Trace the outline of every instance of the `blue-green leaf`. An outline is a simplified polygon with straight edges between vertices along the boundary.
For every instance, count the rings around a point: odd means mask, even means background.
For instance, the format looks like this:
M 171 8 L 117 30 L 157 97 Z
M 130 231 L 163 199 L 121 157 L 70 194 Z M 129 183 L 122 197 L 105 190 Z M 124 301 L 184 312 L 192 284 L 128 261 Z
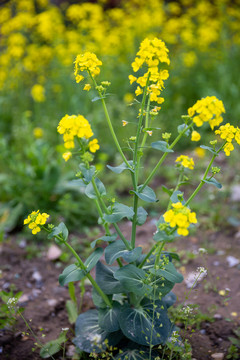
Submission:
M 175 267 L 172 262 L 167 263 L 169 264 L 164 265 L 164 267 L 165 268 L 156 270 L 157 269 L 151 269 L 149 270 L 150 272 L 159 276 L 161 276 L 171 282 L 176 283 L 180 283 L 183 281 L 183 277 L 182 274 L 178 273 Z
M 135 266 L 131 264 L 119 268 L 114 274 L 114 277 L 119 281 L 128 292 L 132 292 L 140 296 L 144 296 L 146 294 L 151 292 L 152 290 L 151 286 L 148 285 L 143 282 L 146 278 L 146 274 L 144 270 L 140 269 Z
M 137 308 L 131 308 L 130 306 L 122 309 L 121 314 L 119 321 L 120 327 L 124 335 L 131 340 L 139 344 L 147 346 L 152 345 L 164 344 L 167 340 L 170 334 L 171 330 L 171 323 L 168 317 L 167 313 L 167 309 L 164 303 L 159 300 L 153 301 L 145 298 L 141 303 L 141 305 Z
M 87 186 L 83 180 L 84 179 L 76 179 L 78 180 L 73 180 L 69 182 L 71 186 L 72 185 L 77 187 L 81 187 L 86 188 L 86 186 Z
M 117 344 L 121 339 L 121 332 L 116 332 L 110 333 L 104 330 L 99 326 L 98 319 L 98 312 L 95 308 L 94 310 L 89 310 L 86 312 L 79 315 L 76 322 L 75 329 L 75 333 L 76 337 L 73 340 L 73 342 L 79 349 L 88 353 L 94 352 L 99 353 L 106 349 L 106 339 L 109 346 L 113 346 Z
M 170 199 L 172 203 L 182 202 L 184 205 L 184 202 L 180 199 L 183 199 L 183 192 L 182 192 L 178 190 L 177 190 L 173 192 L 170 198 Z
M 115 267 L 111 267 L 104 265 L 99 261 L 96 266 L 96 281 L 105 294 L 113 294 L 122 293 L 124 290 L 124 288 L 118 280 L 114 278 L 114 272 L 119 268 Z
M 82 162 L 79 166 L 80 169 L 83 175 L 85 181 L 88 183 L 91 181 L 95 173 L 95 166 L 90 166 L 89 168 L 83 163 Z
M 127 250 L 125 244 L 121 241 L 123 240 L 117 240 L 111 244 L 106 247 L 105 252 L 105 258 L 107 263 L 111 265 L 117 259 L 121 257 L 127 262 L 133 262 L 138 259 L 142 251 L 142 247 L 137 247 L 131 251 Z
M 141 192 L 141 188 L 144 186 L 142 185 L 141 184 L 138 188 L 138 191 L 131 191 L 134 193 L 141 199 L 147 202 L 156 202 L 157 200 L 155 192 L 151 188 L 147 186 Z
M 64 241 L 66 241 L 68 237 L 68 230 L 66 226 L 62 221 L 58 226 L 53 228 L 51 232 L 50 234 L 49 232 L 48 239 L 50 239 L 58 235 L 62 234 Z
M 99 324 L 101 328 L 109 332 L 114 332 L 119 330 L 120 328 L 118 318 L 120 313 L 121 305 L 117 302 L 115 301 L 112 303 L 113 307 L 111 308 L 105 308 L 99 309 Z
M 130 218 L 134 215 L 134 211 L 129 207 L 123 204 L 119 203 L 115 203 L 113 207 L 112 214 L 109 215 L 105 214 L 103 219 L 110 223 L 115 223 L 119 221 L 125 217 Z
M 169 293 L 162 298 L 162 301 L 166 306 L 168 308 L 173 305 L 176 301 L 177 297 L 176 296 L 173 292 L 170 291 Z
M 90 183 L 86 186 L 85 190 L 85 194 L 90 198 L 93 199 L 97 199 L 97 196 L 93 187 L 92 183 Z M 101 196 L 106 195 L 106 190 L 104 185 L 99 178 L 95 178 L 95 182 Z
M 222 187 L 221 183 L 219 183 L 216 179 L 212 178 L 208 180 L 206 179 L 207 180 L 202 180 L 203 182 L 208 184 L 213 185 L 218 188 L 221 189 Z
M 85 275 L 86 277 L 86 272 L 85 272 L 80 268 L 74 264 L 72 264 L 65 268 L 61 275 L 59 277 L 59 282 L 62 287 L 70 282 L 77 281 L 81 280 Z
M 97 292 L 95 288 L 93 286 L 92 291 L 92 298 L 94 305 L 98 308 L 105 308 L 107 307 L 106 303 L 103 299 L 101 295 Z M 106 295 L 109 299 L 110 303 L 112 300 L 112 295 Z
M 154 240 L 157 242 L 161 242 L 162 241 L 167 242 L 171 242 L 175 239 L 175 235 L 174 234 L 168 235 L 165 231 L 161 230 L 159 230 L 154 234 L 153 239 Z
M 118 166 L 114 167 L 113 167 L 109 165 L 107 165 L 107 168 L 114 172 L 115 173 L 119 174 L 123 172 L 123 171 L 127 169 L 128 170 L 132 171 L 133 173 L 133 169 L 129 167 L 124 163 L 126 162 L 124 162 Z M 133 162 L 134 161 L 130 161 L 128 162 L 131 167 L 133 163 Z
M 186 130 L 187 126 L 184 122 L 183 124 L 179 125 L 177 129 L 178 129 L 178 133 L 182 133 L 184 130 L 185 128 Z M 190 129 L 189 129 L 184 133 L 184 136 L 187 136 L 185 137 L 189 136 L 190 132 Z
M 115 233 L 111 235 L 105 235 L 91 242 L 90 246 L 93 248 L 94 248 L 97 242 L 98 241 L 100 240 L 108 242 L 112 242 L 116 240 L 118 235 Z
M 87 269 L 85 270 L 88 272 L 96 265 L 98 261 L 101 257 L 103 253 L 104 250 L 103 249 L 99 247 L 100 248 L 96 248 L 94 252 L 87 258 L 84 264 L 85 265 Z
M 171 149 L 169 149 L 169 146 L 167 142 L 163 141 L 158 141 L 151 143 L 151 147 L 155 149 L 159 150 L 163 152 L 175 152 Z
M 137 210 L 137 225 L 141 226 L 142 225 L 144 224 L 147 218 L 148 213 L 147 212 L 143 207 L 139 207 Z M 132 222 L 133 219 L 133 217 L 128 220 L 131 220 Z M 131 208 L 133 209 L 132 206 Z
M 202 145 L 200 145 L 200 148 L 207 150 L 214 154 L 214 155 L 218 155 L 218 154 L 214 149 L 214 148 L 208 146 Z

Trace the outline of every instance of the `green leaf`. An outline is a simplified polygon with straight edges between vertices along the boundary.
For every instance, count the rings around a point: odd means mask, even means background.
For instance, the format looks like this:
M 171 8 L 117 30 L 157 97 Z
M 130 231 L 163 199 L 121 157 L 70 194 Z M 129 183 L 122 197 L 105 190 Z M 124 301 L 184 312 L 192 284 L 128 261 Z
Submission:
M 167 153 L 174 152 L 172 149 L 169 149 L 169 146 L 167 142 L 163 141 L 158 141 L 151 143 L 151 147 L 155 149 L 159 150 L 166 153 L 167 151 Z
M 80 170 L 82 173 L 85 181 L 88 183 L 91 181 L 95 173 L 96 168 L 94 167 L 96 166 L 90 166 L 88 169 L 87 166 L 83 163 L 82 162 L 79 166 Z
M 148 213 L 147 212 L 143 207 L 139 207 L 137 210 L 137 225 L 141 226 L 142 225 L 144 224 L 147 218 Z M 133 217 L 131 218 L 129 218 L 129 220 L 133 221 Z M 131 208 L 133 209 L 132 206 Z
M 214 149 L 214 148 L 208 146 L 202 145 L 200 145 L 200 148 L 207 150 L 214 154 L 214 155 L 218 155 L 218 154 Z
M 131 264 L 119 268 L 114 274 L 114 277 L 119 281 L 128 292 L 132 292 L 136 294 L 136 295 L 143 296 L 146 294 L 151 292 L 152 290 L 151 286 L 145 284 L 144 281 L 146 278 L 146 274 L 144 270 L 140 269 L 135 266 Z
M 96 266 L 96 281 L 105 294 L 112 294 L 121 293 L 125 290 L 121 284 L 118 280 L 114 278 L 114 272 L 119 268 L 115 267 L 109 267 L 105 265 L 104 265 L 99 261 Z
M 177 129 L 178 129 L 178 132 L 179 134 L 182 133 L 187 126 L 184 122 L 183 124 L 179 125 Z M 185 135 L 186 137 L 189 136 L 190 132 L 190 129 L 189 129 L 184 133 L 184 137 Z
M 113 262 L 117 259 L 121 257 L 127 262 L 132 262 L 138 259 L 142 251 L 142 247 L 138 247 L 130 251 L 126 249 L 126 247 L 122 240 L 117 240 L 111 244 L 106 247 L 105 252 L 105 257 L 107 264 L 113 264 Z
M 90 183 L 86 186 L 85 190 L 85 194 L 90 198 L 93 199 L 97 199 L 97 196 L 93 187 L 92 183 Z M 99 178 L 95 178 L 95 182 L 101 196 L 106 195 L 106 190 L 104 185 Z
M 85 265 L 87 269 L 85 270 L 88 272 L 95 266 L 101 257 L 102 255 L 104 250 L 103 249 L 99 247 L 100 248 L 96 248 L 92 254 L 87 258 L 84 264 Z
M 182 274 L 178 273 L 175 267 L 172 262 L 170 262 L 166 265 L 164 265 L 164 269 L 157 269 L 159 270 L 153 269 L 148 270 L 152 273 L 163 277 L 169 281 L 175 283 L 180 283 L 183 281 L 183 277 Z
M 168 317 L 167 313 L 167 309 L 163 302 L 159 300 L 153 301 L 145 298 L 141 303 L 141 305 L 137 308 L 130 308 L 132 307 L 123 308 L 120 315 L 119 320 L 120 327 L 124 335 L 131 340 L 139 344 L 147 346 L 152 345 L 164 344 L 167 340 L 170 334 L 171 330 L 171 323 Z
M 82 278 L 86 276 L 86 272 L 85 272 L 80 268 L 74 264 L 72 264 L 65 268 L 61 275 L 59 277 L 59 282 L 61 286 L 63 286 L 69 283 L 69 282 L 78 281 L 82 279 Z
M 58 235 L 62 234 L 64 241 L 66 241 L 68 237 L 68 230 L 66 226 L 62 221 L 58 226 L 53 228 L 51 232 L 50 234 L 49 232 L 48 239 L 50 239 Z
M 223 188 L 222 187 L 221 183 L 219 183 L 216 179 L 212 178 L 208 180 L 206 179 L 207 180 L 202 180 L 203 182 L 208 184 L 213 185 L 219 189 Z
M 143 185 L 139 185 L 141 186 L 138 186 L 138 191 L 131 191 L 134 193 L 141 199 L 147 202 L 157 202 L 157 200 L 155 192 L 151 188 L 147 186 L 141 192 L 141 187 L 142 189 Z
M 133 346 L 128 348 L 123 348 L 121 352 L 115 357 L 113 358 L 116 360 L 147 360 L 145 359 L 149 360 L 149 350 L 145 350 L 147 349 L 144 347 L 140 347 L 136 349 L 136 343 L 133 343 Z M 154 360 L 158 358 L 159 354 L 158 351 L 154 350 L 152 350 L 150 360 Z
M 153 285 L 155 285 L 157 286 L 155 290 L 149 297 L 150 298 L 153 300 L 158 300 L 160 297 L 161 299 L 165 296 L 172 290 L 175 284 L 174 282 L 169 281 L 166 279 L 162 279 L 162 275 L 160 278 L 161 279 L 155 280 L 153 281 Z
M 106 235 L 99 238 L 91 242 L 90 246 L 93 248 L 94 248 L 97 242 L 97 241 L 102 240 L 102 241 L 111 242 L 115 241 L 118 235 L 115 233 L 111 235 Z
M 105 308 L 99 309 L 99 323 L 100 327 L 106 331 L 110 332 L 114 332 L 120 329 L 118 318 L 120 315 L 120 310 L 122 306 L 117 302 L 115 300 L 112 305 L 114 306 L 111 308 Z
M 94 309 L 81 314 L 78 316 L 75 327 L 75 333 L 76 337 L 73 340 L 73 342 L 79 349 L 88 353 L 94 352 L 99 353 L 106 349 L 106 339 L 109 346 L 113 346 L 117 344 L 121 339 L 121 333 L 119 331 L 110 333 L 102 329 L 99 325 L 98 320 L 99 320 L 98 311 Z
M 53 340 L 48 342 L 44 345 L 41 347 L 40 354 L 41 358 L 48 358 L 57 353 L 61 350 L 61 344 L 67 341 L 66 336 L 66 335 L 63 331 L 56 340 Z
M 107 168 L 114 172 L 115 173 L 119 174 L 123 172 L 123 171 L 127 169 L 128 170 L 132 171 L 133 173 L 133 169 L 129 167 L 124 163 L 126 162 L 124 162 L 118 166 L 114 167 L 110 166 L 111 165 L 107 165 Z M 129 165 L 132 166 L 133 162 L 134 161 L 129 161 Z
M 162 190 L 170 196 L 172 195 L 173 191 L 173 190 L 168 189 L 166 186 L 162 185 Z
M 105 214 L 103 218 L 108 222 L 111 223 L 115 223 L 119 221 L 125 217 L 130 218 L 134 215 L 134 211 L 129 207 L 123 204 L 119 203 L 115 203 L 113 207 L 112 214 L 109 215 Z
M 66 303 L 66 308 L 68 315 L 68 319 L 70 324 L 74 324 L 75 323 L 78 316 L 78 312 L 77 308 L 76 303 L 71 300 L 68 300 Z
M 81 187 L 86 188 L 87 185 L 84 183 L 83 179 L 76 179 L 78 180 L 73 180 L 69 182 L 71 186 L 72 185 L 77 187 Z

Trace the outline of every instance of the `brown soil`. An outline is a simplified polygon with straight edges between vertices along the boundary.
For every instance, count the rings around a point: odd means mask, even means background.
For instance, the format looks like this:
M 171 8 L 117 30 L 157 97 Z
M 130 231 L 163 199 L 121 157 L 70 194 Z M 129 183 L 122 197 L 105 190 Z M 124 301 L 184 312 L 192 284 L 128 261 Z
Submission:
M 231 343 L 229 337 L 234 336 L 233 332 L 240 324 L 240 286 L 239 281 L 240 265 L 229 267 L 226 256 L 233 256 L 240 259 L 240 233 L 234 228 L 225 233 L 208 232 L 198 237 L 190 237 L 181 239 L 174 245 L 179 251 L 184 250 L 181 257 L 182 265 L 179 270 L 183 273 L 185 278 L 200 266 L 207 268 L 208 274 L 187 297 L 188 290 L 185 283 L 175 286 L 174 291 L 178 298 L 178 304 L 198 304 L 202 313 L 211 313 L 214 322 L 204 322 L 200 325 L 200 329 L 194 329 L 194 325 L 187 329 L 187 337 L 192 345 L 193 357 L 198 360 L 215 359 L 210 355 L 221 352 L 226 360 L 227 351 Z M 57 338 L 62 328 L 70 327 L 65 307 L 66 302 L 69 298 L 67 287 L 60 287 L 58 283 L 58 277 L 63 268 L 63 264 L 47 260 L 46 253 L 43 252 L 41 258 L 26 259 L 26 249 L 20 249 L 16 242 L 12 240 L 3 245 L 0 251 L 0 261 L 2 273 L 0 280 L 0 287 L 8 292 L 10 284 L 15 284 L 17 291 L 21 291 L 27 300 L 22 304 L 25 308 L 24 317 L 29 321 L 34 332 L 43 343 Z M 24 322 L 19 318 L 15 333 L 5 329 L 0 330 L 0 360 L 35 360 L 40 359 L 39 351 L 32 352 L 35 340 L 31 334 L 23 336 L 21 332 L 27 332 Z M 138 241 L 144 248 L 148 247 L 146 240 L 151 238 L 155 228 L 153 221 L 149 221 L 138 231 Z M 87 286 L 82 311 L 85 311 L 93 306 L 91 299 L 91 289 Z M 211 250 L 209 254 L 192 258 L 191 254 L 197 251 L 201 247 L 207 247 Z M 128 233 L 130 227 L 126 222 L 122 227 L 123 232 Z M 32 277 L 37 271 L 41 276 L 40 280 Z M 220 289 L 226 291 L 225 297 L 219 294 Z M 54 359 L 61 359 L 61 355 L 56 355 Z M 42 332 L 46 335 L 42 340 L 41 336 Z M 72 334 L 70 329 L 68 333 L 71 339 Z M 67 348 L 72 344 L 69 340 Z

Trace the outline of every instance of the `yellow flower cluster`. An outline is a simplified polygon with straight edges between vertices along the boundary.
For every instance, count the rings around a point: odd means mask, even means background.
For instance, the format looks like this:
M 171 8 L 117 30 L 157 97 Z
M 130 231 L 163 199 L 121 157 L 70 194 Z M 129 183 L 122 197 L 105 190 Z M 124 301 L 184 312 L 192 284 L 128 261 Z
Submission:
M 192 170 L 194 169 L 194 164 L 195 166 L 193 159 L 194 158 L 191 158 L 185 155 L 182 155 L 176 158 L 175 162 L 180 163 L 183 167 L 188 168 Z
M 85 53 L 78 55 L 75 61 L 75 67 L 74 74 L 76 78 L 76 82 L 78 83 L 84 79 L 84 77 L 82 74 L 78 74 L 84 71 L 88 71 L 91 75 L 93 77 L 94 77 L 100 73 L 100 68 L 98 67 L 102 65 L 102 63 L 97 57 L 94 53 L 89 52 L 85 52 Z M 85 90 L 90 90 L 89 86 L 85 86 Z
M 197 101 L 193 106 L 188 109 L 188 115 L 193 118 L 193 121 L 198 127 L 202 126 L 204 122 L 208 122 L 212 130 L 215 126 L 219 126 L 223 120 L 222 115 L 221 117 L 222 113 L 225 113 L 225 109 L 223 104 L 221 100 L 219 100 L 214 96 L 209 96 L 207 97 Z
M 87 140 L 91 138 L 93 134 L 91 127 L 87 119 L 86 119 L 81 115 L 65 115 L 60 121 L 57 130 L 63 136 L 64 144 L 65 149 L 72 149 L 75 147 L 74 138 L 76 137 L 80 139 L 84 138 Z M 97 139 L 92 139 L 88 144 L 89 150 L 94 153 L 100 148 L 99 144 Z M 63 157 L 65 161 L 68 161 L 72 155 L 70 151 L 63 153 Z
M 233 152 L 234 148 L 234 147 L 232 143 L 234 139 L 240 146 L 240 130 L 238 127 L 236 128 L 228 123 L 226 125 L 222 125 L 219 129 L 214 132 L 219 135 L 220 135 L 221 138 L 225 140 L 226 140 L 226 144 L 224 146 L 224 151 L 227 157 L 228 156 L 229 156 L 232 150 Z
M 41 227 L 40 226 L 45 224 L 49 216 L 47 213 L 39 213 L 39 209 L 38 211 L 33 211 L 24 221 L 24 225 L 28 224 L 29 229 L 33 230 L 32 231 L 32 234 L 36 234 L 41 231 Z
M 197 223 L 196 214 L 195 212 L 191 212 L 191 210 L 183 205 L 181 202 L 177 202 L 172 204 L 172 209 L 169 210 L 163 215 L 165 222 L 169 223 L 170 227 L 174 228 L 177 227 L 177 231 L 179 235 L 187 236 L 189 234 L 188 227 L 191 225 L 189 224 L 193 224 Z
M 143 75 L 138 78 L 132 75 L 129 75 L 129 79 L 131 84 L 136 81 L 140 86 L 138 86 L 135 92 L 136 96 L 137 96 L 143 93 L 142 87 L 143 88 L 146 86 L 148 77 L 150 73 L 149 81 L 151 83 L 148 87 L 148 92 L 150 95 L 150 101 L 156 101 L 159 105 L 165 100 L 159 96 L 161 92 L 164 87 L 164 81 L 170 76 L 167 70 L 163 70 L 159 68 L 161 63 L 171 64 L 168 55 L 168 50 L 165 44 L 161 39 L 155 38 L 151 40 L 147 38 L 141 42 L 140 48 L 134 61 L 132 64 L 133 71 L 136 72 L 144 65 L 147 65 L 147 71 Z
M 40 84 L 36 84 L 32 87 L 31 91 L 31 95 L 35 102 L 44 102 L 46 99 L 45 95 L 45 91 L 44 87 Z

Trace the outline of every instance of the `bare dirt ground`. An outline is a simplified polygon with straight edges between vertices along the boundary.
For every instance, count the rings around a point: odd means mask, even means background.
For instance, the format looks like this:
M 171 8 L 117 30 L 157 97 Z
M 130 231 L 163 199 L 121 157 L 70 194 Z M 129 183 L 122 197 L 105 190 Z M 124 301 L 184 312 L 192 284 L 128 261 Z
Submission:
M 197 360 L 226 359 L 228 349 L 231 343 L 229 337 L 235 336 L 233 332 L 240 326 L 240 285 L 239 280 L 240 266 L 237 262 L 240 258 L 240 229 L 230 227 L 224 232 L 212 232 L 198 233 L 198 237 L 189 236 L 170 245 L 180 252 L 181 262 L 178 269 L 185 277 L 184 283 L 175 286 L 174 291 L 178 298 L 177 303 L 182 305 L 195 304 L 199 305 L 200 311 L 205 314 L 209 314 L 213 321 L 203 321 L 198 329 L 193 325 L 187 327 L 187 337 L 191 344 L 193 353 L 192 357 Z M 25 309 L 24 316 L 30 323 L 33 331 L 43 343 L 57 338 L 62 328 L 70 327 L 68 334 L 70 338 L 74 335 L 68 322 L 65 304 L 69 297 L 67 288 L 58 286 L 58 277 L 64 266 L 58 261 L 51 261 L 47 259 L 46 252 L 42 251 L 41 256 L 30 260 L 26 259 L 26 249 L 21 249 L 12 238 L 1 246 L 0 255 L 1 272 L 0 288 L 8 291 L 11 283 L 15 285 L 15 291 L 23 291 L 21 301 Z M 24 323 L 21 319 L 17 322 L 15 333 L 4 328 L 0 330 L 0 360 L 35 360 L 40 359 L 38 348 L 34 353 L 32 349 L 36 341 L 31 334 L 23 336 L 21 332 L 28 332 Z M 138 244 L 147 249 L 152 235 L 156 228 L 153 221 L 148 221 L 138 232 Z M 208 274 L 197 285 L 189 295 L 188 281 L 199 266 L 206 267 Z M 82 312 L 94 306 L 91 300 L 91 289 L 88 285 L 84 298 Z M 208 247 L 208 254 L 198 255 L 198 248 Z M 131 224 L 124 223 L 121 230 L 127 235 Z M 71 340 L 67 344 L 67 355 L 71 353 Z M 61 355 L 56 355 L 54 359 L 61 359 Z M 181 321 L 176 324 L 183 327 Z M 43 339 L 42 332 L 46 335 Z

